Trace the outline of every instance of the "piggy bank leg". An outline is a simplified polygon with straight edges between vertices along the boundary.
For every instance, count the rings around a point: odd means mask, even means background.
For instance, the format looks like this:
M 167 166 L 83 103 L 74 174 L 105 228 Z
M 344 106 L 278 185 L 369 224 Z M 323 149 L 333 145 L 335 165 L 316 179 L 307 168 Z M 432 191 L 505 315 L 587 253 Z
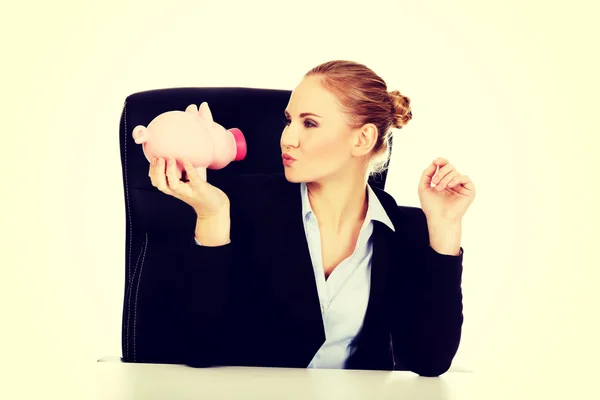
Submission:
M 182 181 L 187 182 L 190 180 L 189 179 L 186 172 L 182 162 L 181 161 L 177 161 L 176 165 L 177 171 L 177 175 L 180 179 Z
M 183 165 L 178 161 L 177 163 L 176 161 L 177 176 L 178 176 L 180 180 L 186 180 L 186 174 Z
M 204 181 L 208 180 L 207 179 L 207 172 L 205 167 L 197 167 L 195 169 L 199 178 L 200 179 Z M 187 182 L 189 182 L 189 177 L 182 165 L 180 172 L 180 176 L 182 181 Z
M 207 179 L 207 173 L 206 168 L 202 167 L 197 167 L 196 170 L 198 175 L 201 180 L 206 181 Z

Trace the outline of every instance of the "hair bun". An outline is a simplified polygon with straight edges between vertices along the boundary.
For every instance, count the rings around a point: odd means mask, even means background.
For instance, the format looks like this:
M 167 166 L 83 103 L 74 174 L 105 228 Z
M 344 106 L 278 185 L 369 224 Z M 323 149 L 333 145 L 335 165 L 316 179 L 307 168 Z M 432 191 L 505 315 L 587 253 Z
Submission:
M 392 126 L 399 129 L 406 125 L 412 118 L 412 114 L 410 104 L 410 99 L 402 94 L 397 90 L 389 92 L 389 95 L 393 105 L 393 115 Z

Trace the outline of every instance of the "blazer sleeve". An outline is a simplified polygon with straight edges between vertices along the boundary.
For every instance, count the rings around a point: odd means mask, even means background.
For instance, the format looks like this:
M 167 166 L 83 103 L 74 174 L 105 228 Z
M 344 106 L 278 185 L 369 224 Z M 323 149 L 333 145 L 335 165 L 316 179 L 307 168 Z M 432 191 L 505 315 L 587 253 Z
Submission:
M 241 177 L 225 185 L 218 185 L 230 197 L 231 209 L 231 240 L 227 245 L 212 247 L 198 245 L 192 236 L 189 241 L 188 250 L 183 267 L 183 305 L 186 347 L 185 364 L 194 367 L 208 367 L 220 365 L 246 365 L 251 356 L 251 335 L 238 335 L 240 327 L 251 326 L 251 321 L 247 321 L 250 315 L 248 298 L 252 295 L 250 269 L 241 261 L 249 255 L 248 240 L 248 224 L 252 224 L 252 211 L 253 193 L 261 189 L 256 187 L 261 181 L 253 177 Z
M 411 214 L 410 228 L 412 239 L 405 256 L 400 256 L 405 267 L 394 269 L 403 275 L 395 277 L 402 282 L 392 293 L 392 314 L 392 340 L 394 356 L 409 370 L 422 376 L 435 377 L 447 372 L 458 349 L 460 343 L 463 320 L 462 292 L 461 285 L 463 262 L 463 248 L 458 256 L 439 254 L 430 246 L 426 219 L 421 209 L 415 208 Z

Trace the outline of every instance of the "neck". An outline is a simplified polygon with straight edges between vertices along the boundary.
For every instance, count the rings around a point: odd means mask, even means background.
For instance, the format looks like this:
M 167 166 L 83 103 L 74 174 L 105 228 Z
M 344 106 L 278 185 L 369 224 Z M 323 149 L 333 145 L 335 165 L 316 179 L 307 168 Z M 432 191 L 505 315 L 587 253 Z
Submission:
M 321 227 L 328 230 L 336 233 L 340 233 L 348 229 L 352 229 L 358 223 L 362 224 L 366 216 L 368 205 L 366 188 L 367 180 L 358 178 L 356 174 L 350 175 L 342 179 L 338 179 L 324 182 L 317 182 L 307 183 L 308 195 L 312 209 Z

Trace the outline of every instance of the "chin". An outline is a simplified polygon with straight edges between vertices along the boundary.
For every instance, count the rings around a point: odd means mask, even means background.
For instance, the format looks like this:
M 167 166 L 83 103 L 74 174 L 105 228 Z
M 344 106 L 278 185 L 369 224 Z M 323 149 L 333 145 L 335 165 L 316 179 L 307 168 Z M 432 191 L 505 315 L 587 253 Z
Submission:
M 303 172 L 295 167 L 284 167 L 284 173 L 287 180 L 292 183 L 313 182 L 316 177 L 314 173 L 311 174 L 308 170 Z
M 289 168 L 284 167 L 284 172 L 286 180 L 292 183 L 300 183 L 304 181 L 300 179 L 299 174 L 296 173 Z
M 284 167 L 284 171 L 285 177 L 288 182 L 295 183 L 303 183 L 318 182 L 323 180 L 324 175 L 316 173 L 313 171 L 301 171 L 298 169 L 288 167 Z

